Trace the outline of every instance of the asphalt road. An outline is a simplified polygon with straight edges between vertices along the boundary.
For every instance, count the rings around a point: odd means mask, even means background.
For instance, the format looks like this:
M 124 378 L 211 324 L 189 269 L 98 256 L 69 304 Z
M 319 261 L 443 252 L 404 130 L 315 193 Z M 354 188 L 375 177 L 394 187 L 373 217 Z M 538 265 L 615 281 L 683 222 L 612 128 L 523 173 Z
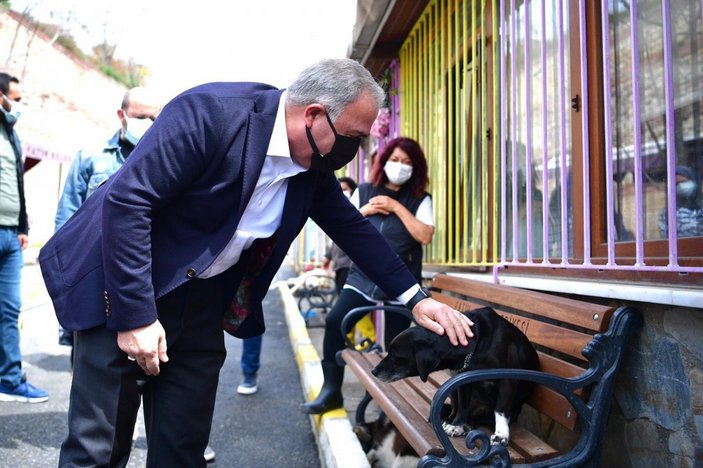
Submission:
M 238 395 L 235 390 L 241 378 L 239 359 L 241 352 L 241 341 L 228 335 L 226 341 L 228 355 L 221 373 L 210 443 L 216 454 L 216 460 L 208 467 L 269 467 L 278 466 L 308 468 L 320 466 L 317 446 L 309 417 L 299 412 L 298 406 L 303 400 L 297 365 L 293 355 L 278 289 L 273 288 L 263 302 L 268 327 L 264 337 L 258 394 L 246 396 Z M 66 434 L 66 423 L 71 372 L 69 362 L 69 348 L 57 344 L 57 323 L 37 265 L 29 263 L 23 270 L 23 310 L 21 316 L 21 340 L 24 368 L 30 382 L 48 391 L 51 398 L 45 404 L 0 403 L 0 468 L 33 467 L 57 467 L 59 448 Z M 143 426 L 140 421 L 134 448 L 127 467 L 145 466 L 146 444 Z M 277 279 L 283 279 L 293 274 L 283 269 Z

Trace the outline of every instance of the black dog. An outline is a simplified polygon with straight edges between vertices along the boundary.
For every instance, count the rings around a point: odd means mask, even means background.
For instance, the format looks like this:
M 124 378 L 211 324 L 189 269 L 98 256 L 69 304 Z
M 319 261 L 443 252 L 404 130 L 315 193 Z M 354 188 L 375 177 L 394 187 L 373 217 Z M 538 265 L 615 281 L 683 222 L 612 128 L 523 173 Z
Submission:
M 447 369 L 456 373 L 472 370 L 499 368 L 514 368 L 539 370 L 539 357 L 527 338 L 518 328 L 496 313 L 493 309 L 487 307 L 464 313 L 475 323 L 472 329 L 475 336 L 468 347 L 451 345 L 446 335 L 440 336 L 422 327 L 412 327 L 399 334 L 390 344 L 388 354 L 371 372 L 383 382 L 392 382 L 406 377 L 419 376 L 424 383 L 432 371 Z M 495 430 L 491 438 L 491 444 L 507 445 L 510 437 L 508 423 L 518 417 L 523 404 L 529 396 L 533 386 L 531 382 L 512 380 L 496 380 L 473 383 L 459 387 L 451 396 L 451 415 L 442 423 L 446 433 L 453 436 L 464 435 L 474 426 L 495 423 Z

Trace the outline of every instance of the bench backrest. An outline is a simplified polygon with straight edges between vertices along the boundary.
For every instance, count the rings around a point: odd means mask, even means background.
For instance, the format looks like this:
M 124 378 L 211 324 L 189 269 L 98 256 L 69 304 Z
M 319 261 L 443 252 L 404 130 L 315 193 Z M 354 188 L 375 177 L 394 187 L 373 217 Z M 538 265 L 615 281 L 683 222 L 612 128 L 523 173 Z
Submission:
M 522 330 L 534 345 L 539 354 L 541 370 L 564 377 L 572 377 L 582 374 L 589 364 L 581 352 L 595 334 L 605 332 L 615 308 L 533 291 L 490 284 L 452 276 L 441 274 L 432 279 L 432 297 L 460 311 L 464 311 L 486 306 L 492 307 L 502 316 Z M 570 430 L 576 429 L 576 414 L 571 405 L 564 397 L 545 387 L 537 386 L 533 392 L 528 404 Z

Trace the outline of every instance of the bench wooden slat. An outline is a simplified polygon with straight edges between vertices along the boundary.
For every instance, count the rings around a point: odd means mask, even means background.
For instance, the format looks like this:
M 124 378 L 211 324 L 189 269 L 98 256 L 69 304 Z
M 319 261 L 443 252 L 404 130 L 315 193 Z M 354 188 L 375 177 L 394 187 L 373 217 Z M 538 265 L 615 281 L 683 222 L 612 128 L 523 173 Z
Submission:
M 417 377 L 413 377 L 405 379 L 415 392 L 421 395 L 428 405 L 430 404 L 438 387 L 432 380 L 428 379 L 428 381 L 424 383 Z M 427 414 L 429 417 L 429 412 Z
M 574 364 L 562 360 L 547 354 L 538 351 L 538 355 L 540 360 L 540 370 L 547 373 L 562 376 L 560 377 L 572 378 L 582 374 L 584 369 Z
M 614 311 L 612 307 L 588 303 L 543 293 L 470 280 L 446 275 L 436 275 L 432 282 L 432 287 L 442 290 L 460 291 L 464 295 L 492 304 L 497 300 L 499 304 L 583 327 L 600 333 L 605 330 Z
M 546 415 L 563 426 L 573 431 L 576 427 L 576 422 L 575 411 L 572 406 L 565 397 L 550 389 L 540 385 L 536 385 L 526 403 L 531 406 L 541 413 Z
M 592 335 L 573 330 L 566 329 L 557 325 L 547 323 L 506 312 L 501 309 L 496 311 L 507 320 L 517 326 L 528 338 L 531 342 L 559 352 L 581 360 L 585 362 L 586 358 L 583 356 L 582 351 L 586 344 L 592 340 Z
M 412 418 L 418 413 L 400 396 L 395 388 L 376 379 L 370 373 L 372 366 L 362 353 L 347 349 L 342 352 L 343 359 L 359 379 L 360 383 L 364 386 L 376 403 L 380 407 L 418 454 L 422 456 L 428 453 L 443 453 L 444 450 L 427 421 L 427 417 L 421 418 Z
M 586 360 L 582 353 L 583 347 L 592 339 L 592 335 L 564 328 L 548 323 L 515 314 L 496 308 L 497 312 L 520 329 L 532 342 L 560 352 L 585 362 Z M 461 311 L 472 310 L 476 304 L 439 293 L 433 292 L 431 297 Z
M 539 461 L 553 457 L 559 454 L 558 450 L 552 447 L 522 427 L 515 424 L 511 424 L 510 429 L 510 445 L 523 455 L 527 461 L 532 462 Z

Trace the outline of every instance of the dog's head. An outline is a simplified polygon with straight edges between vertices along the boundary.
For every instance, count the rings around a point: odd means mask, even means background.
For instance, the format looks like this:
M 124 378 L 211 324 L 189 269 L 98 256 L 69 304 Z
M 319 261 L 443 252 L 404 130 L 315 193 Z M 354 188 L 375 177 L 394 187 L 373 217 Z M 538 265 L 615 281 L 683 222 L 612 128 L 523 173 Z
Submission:
M 407 377 L 418 376 L 425 383 L 430 373 L 436 370 L 454 368 L 456 362 L 461 363 L 468 352 L 467 347 L 459 346 L 452 346 L 447 337 L 438 335 L 422 327 L 411 327 L 401 333 L 390 343 L 387 356 L 372 370 L 372 374 L 384 382 L 393 382 Z

